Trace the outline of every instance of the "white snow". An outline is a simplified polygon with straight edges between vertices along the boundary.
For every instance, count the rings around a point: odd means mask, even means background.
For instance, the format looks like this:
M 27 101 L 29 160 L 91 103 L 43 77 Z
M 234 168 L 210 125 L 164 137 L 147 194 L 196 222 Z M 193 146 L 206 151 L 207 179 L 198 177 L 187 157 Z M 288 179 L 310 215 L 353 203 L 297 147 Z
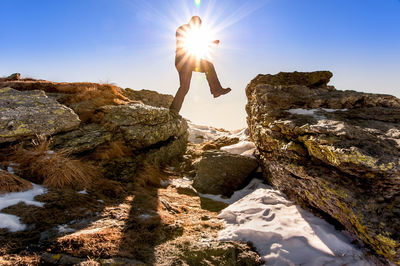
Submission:
M 255 190 L 259 188 L 269 188 L 269 186 L 265 185 L 262 180 L 258 179 L 253 179 L 246 187 L 240 190 L 234 192 L 234 194 L 229 198 L 225 198 L 220 195 L 206 194 L 199 193 L 200 196 L 204 198 L 208 198 L 217 201 L 223 202 L 227 204 L 232 204 L 236 202 L 247 195 L 251 193 Z
M 223 136 L 233 138 L 239 138 L 239 143 L 233 145 L 222 147 L 221 150 L 226 151 L 230 153 L 242 155 L 252 157 L 256 148 L 253 142 L 250 141 L 247 128 L 231 131 L 222 131 L 208 126 L 196 125 L 188 121 L 189 129 L 189 141 L 196 144 L 202 143 L 206 141 L 211 141 Z
M 218 216 L 226 222 L 226 228 L 219 232 L 219 240 L 224 241 L 234 240 L 247 242 L 251 241 L 258 252 L 267 265 L 372 265 L 355 246 L 351 245 L 348 239 L 331 225 L 325 221 L 302 209 L 286 199 L 282 193 L 267 186 L 259 183 L 259 188 L 250 193 L 256 183 L 256 182 L 244 189 L 248 195 L 235 202 L 222 211 Z M 243 193 L 239 191 L 235 193 Z
M 219 240 L 224 241 L 236 240 L 237 241 L 252 242 L 254 246 L 267 265 L 373 265 L 362 253 L 358 248 L 352 245 L 347 237 L 327 222 L 302 209 L 285 198 L 284 194 L 264 184 L 260 180 L 254 179 L 244 189 L 237 191 L 229 198 L 223 198 L 219 195 L 201 194 L 199 196 L 231 204 L 218 215 L 226 224 L 226 228 L 219 232 Z M 227 132 L 219 131 L 210 127 L 196 125 L 189 122 L 190 141 L 196 144 L 215 139 L 222 136 L 236 137 L 240 139 L 239 143 L 221 148 L 221 150 L 237 154 L 253 156 L 255 147 L 248 137 L 246 129 Z M 339 111 L 346 111 L 346 109 L 293 109 L 289 110 L 291 114 L 310 115 L 318 119 L 325 119 L 325 117 L 314 113 L 320 111 L 330 112 Z
M 222 147 L 221 150 L 231 153 L 236 154 L 252 157 L 256 148 L 255 144 L 253 142 L 245 140 L 243 140 L 238 143 L 233 145 Z
M 83 190 L 76 193 L 83 194 L 87 195 L 89 193 L 85 190 L 87 189 L 83 189 Z
M 23 202 L 28 205 L 34 205 L 42 208 L 44 204 L 40 202 L 34 200 L 35 196 L 43 194 L 48 191 L 43 187 L 32 183 L 33 187 L 31 190 L 20 192 L 14 192 L 0 195 L 0 211 L 5 208 Z M 0 213 L 0 228 L 8 228 L 12 232 L 23 230 L 26 228 L 26 225 L 22 224 L 18 216 L 8 214 Z
M 8 173 L 13 174 L 14 176 L 15 172 L 15 171 L 12 166 L 8 166 L 7 169 Z
M 246 136 L 247 129 L 242 129 L 231 131 L 229 131 L 219 130 L 209 126 L 199 125 L 194 124 L 189 121 L 188 120 L 189 132 L 189 141 L 195 144 L 199 144 L 207 141 L 211 141 L 224 136 L 234 138 L 234 137 L 238 137 L 240 141 L 249 139 L 248 138 L 247 134 Z
M 142 214 L 137 217 L 142 220 L 147 220 L 151 218 L 152 217 L 154 217 L 152 215 L 148 214 Z
M 220 137 L 230 135 L 230 133 L 229 132 L 219 131 L 214 128 L 208 126 L 196 125 L 188 121 L 189 130 L 189 141 L 195 144 L 199 144 L 208 141 L 214 140 Z
M 71 233 L 76 231 L 75 229 L 71 228 L 66 224 L 62 225 L 58 225 L 57 230 L 58 228 L 59 233 Z
M 288 112 L 292 114 L 305 115 L 313 116 L 315 118 L 319 120 L 324 119 L 326 119 L 326 117 L 322 115 L 317 115 L 316 112 L 321 111 L 329 112 L 342 111 L 347 111 L 347 109 L 328 109 L 324 108 L 314 109 L 303 109 L 300 108 L 296 109 L 291 109 L 287 110 Z

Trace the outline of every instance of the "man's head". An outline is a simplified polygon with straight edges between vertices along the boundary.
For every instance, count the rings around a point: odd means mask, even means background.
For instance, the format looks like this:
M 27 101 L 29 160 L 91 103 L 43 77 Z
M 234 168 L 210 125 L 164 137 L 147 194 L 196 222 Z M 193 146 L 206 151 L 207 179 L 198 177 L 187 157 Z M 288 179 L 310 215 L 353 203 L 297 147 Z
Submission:
M 189 24 L 192 27 L 200 27 L 202 23 L 201 18 L 198 16 L 194 16 L 190 19 Z

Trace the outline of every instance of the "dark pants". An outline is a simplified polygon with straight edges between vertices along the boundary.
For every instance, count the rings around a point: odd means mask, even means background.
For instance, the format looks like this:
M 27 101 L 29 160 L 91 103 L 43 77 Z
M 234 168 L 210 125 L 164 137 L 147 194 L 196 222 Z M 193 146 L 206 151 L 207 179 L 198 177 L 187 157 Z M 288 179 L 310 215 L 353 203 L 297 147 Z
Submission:
M 175 96 L 170 108 L 178 112 L 180 111 L 183 102 L 185 97 L 189 90 L 192 74 L 193 71 L 198 72 L 205 73 L 210 89 L 211 93 L 214 95 L 220 92 L 222 88 L 217 76 L 215 69 L 212 63 L 206 60 L 201 60 L 195 63 L 191 63 L 189 59 L 188 62 L 181 65 L 179 63 L 176 63 L 176 67 L 178 71 L 179 75 L 180 82 L 180 86 Z

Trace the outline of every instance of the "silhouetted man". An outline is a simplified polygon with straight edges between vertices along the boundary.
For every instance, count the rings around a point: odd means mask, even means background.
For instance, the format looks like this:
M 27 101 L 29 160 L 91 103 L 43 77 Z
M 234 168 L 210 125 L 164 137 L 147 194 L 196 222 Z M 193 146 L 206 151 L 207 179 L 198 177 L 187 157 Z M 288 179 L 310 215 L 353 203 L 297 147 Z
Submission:
M 218 97 L 231 91 L 230 88 L 223 89 L 219 81 L 215 69 L 212 63 L 206 60 L 202 59 L 188 51 L 188 47 L 186 47 L 185 39 L 190 31 L 200 29 L 202 22 L 199 16 L 193 16 L 189 22 L 189 24 L 184 24 L 177 29 L 176 36 L 176 50 L 175 65 L 179 73 L 180 86 L 169 109 L 175 113 L 179 113 L 185 96 L 188 92 L 193 71 L 198 72 L 205 73 L 209 84 L 211 93 L 213 94 L 214 98 Z M 215 44 L 219 44 L 219 40 L 211 42 Z

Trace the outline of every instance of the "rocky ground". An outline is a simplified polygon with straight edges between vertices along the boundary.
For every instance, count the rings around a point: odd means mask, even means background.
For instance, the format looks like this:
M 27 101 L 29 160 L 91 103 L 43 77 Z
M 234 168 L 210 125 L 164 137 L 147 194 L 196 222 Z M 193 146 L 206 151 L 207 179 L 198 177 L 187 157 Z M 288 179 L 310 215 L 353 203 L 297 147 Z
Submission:
M 117 264 L 138 265 L 259 265 L 260 258 L 248 245 L 235 242 L 220 242 L 217 238 L 218 231 L 225 227 L 217 216 L 218 212 L 228 205 L 200 197 L 193 191 L 186 189 L 177 173 L 166 169 L 160 173 L 155 173 L 163 179 L 163 187 L 146 186 L 146 187 L 130 184 L 118 194 L 118 198 L 104 196 L 89 190 L 84 194 L 71 190 L 50 190 L 45 194 L 36 197 L 35 200 L 46 203 L 44 208 L 20 204 L 7 208 L 2 212 L 18 215 L 23 223 L 30 225 L 31 230 L 11 233 L 4 229 L 0 231 L 1 252 L 0 265 L 39 265 L 43 264 L 66 265 L 76 264 L 83 265 L 113 265 Z
M 322 71 L 309 73 L 280 73 L 276 75 L 258 75 L 246 88 L 247 97 L 248 129 L 233 132 L 204 126 L 197 126 L 167 111 L 172 97 L 154 92 L 123 89 L 111 84 L 79 83 L 60 83 L 22 78 L 17 74 L 0 79 L 0 224 L 6 229 L 0 229 L 0 265 L 11 265 L 115 265 L 260 265 L 263 259 L 271 263 L 315 265 L 315 261 L 337 264 L 372 265 L 400 264 L 399 247 L 400 100 L 392 96 L 337 90 L 328 84 L 333 73 Z M 27 198 L 22 202 L 2 195 L 25 190 L 38 192 L 36 197 Z M 261 183 L 252 183 L 239 192 L 254 177 L 267 181 L 273 188 Z M 320 218 L 330 221 L 340 232 Z
M 184 119 L 171 115 L 168 110 L 172 97 L 149 91 L 136 91 L 107 84 L 81 83 L 57 83 L 41 80 L 23 79 L 18 75 L 0 79 L 0 192 L 4 193 L 28 190 L 33 188 L 29 181 L 43 185 L 38 189 L 43 192 L 31 199 L 20 202 L 16 199 L 1 210 L 3 220 L 0 224 L 9 228 L 0 229 L 0 265 L 231 265 L 260 265 L 261 259 L 247 244 L 232 241 L 218 242 L 217 235 L 224 225 L 217 215 L 227 204 L 200 197 L 184 176 L 193 178 L 196 174 L 196 160 L 200 159 L 207 145 L 214 149 L 230 144 L 232 140 L 225 138 L 204 144 L 187 143 L 188 127 Z

